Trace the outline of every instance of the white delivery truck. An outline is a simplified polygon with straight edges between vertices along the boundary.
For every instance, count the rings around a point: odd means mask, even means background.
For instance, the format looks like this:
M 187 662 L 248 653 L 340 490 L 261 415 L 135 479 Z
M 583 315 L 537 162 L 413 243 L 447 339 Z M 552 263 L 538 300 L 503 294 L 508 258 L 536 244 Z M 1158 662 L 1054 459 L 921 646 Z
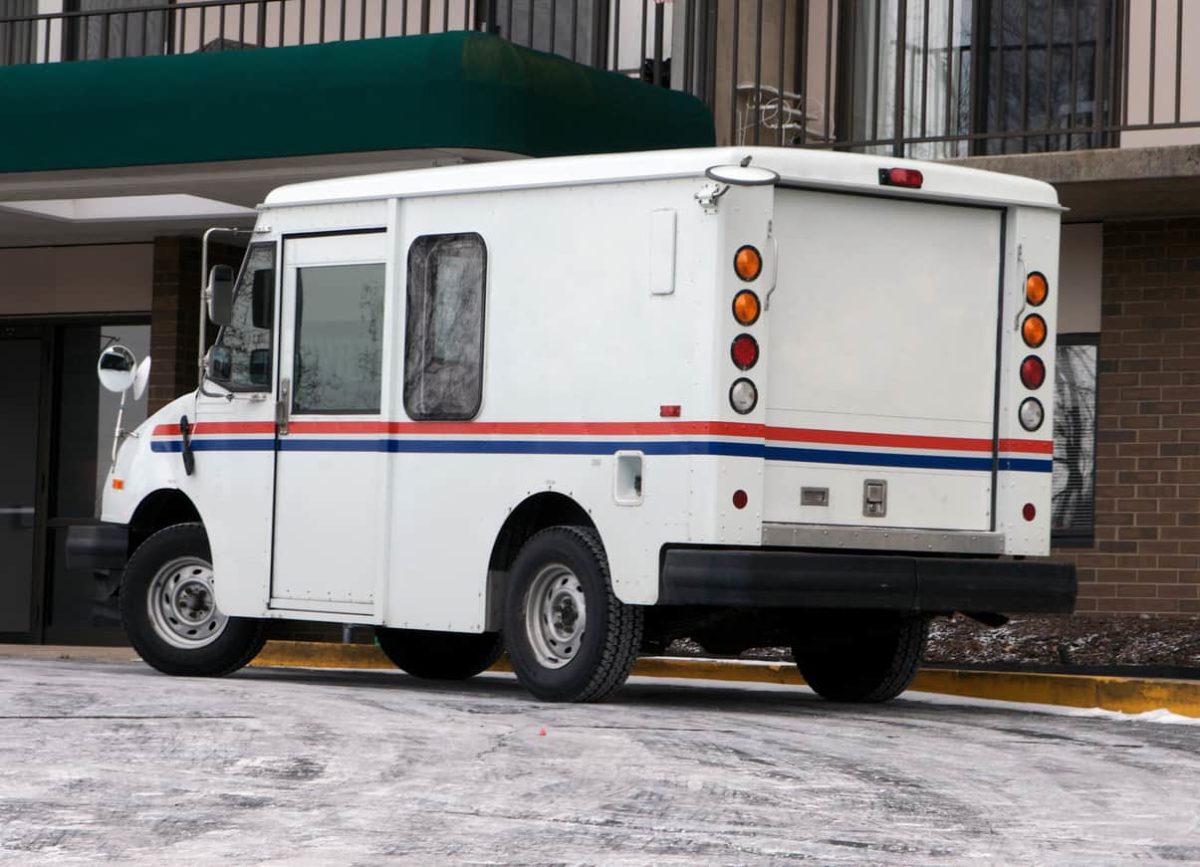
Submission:
M 464 679 L 489 667 L 505 649 L 520 682 L 542 700 L 601 700 L 624 682 L 636 657 L 687 635 L 715 654 L 762 645 L 790 645 L 802 675 L 819 694 L 840 701 L 880 701 L 900 693 L 916 672 L 931 617 L 960 611 L 992 624 L 1015 612 L 1070 612 L 1077 588 L 1072 567 L 1039 559 L 1049 552 L 1056 289 L 1060 206 L 1047 184 L 945 165 L 794 149 L 726 148 L 519 161 L 412 171 L 286 186 L 266 198 L 237 279 L 213 269 L 208 312 L 222 327 L 197 389 L 162 408 L 120 444 L 103 498 L 102 523 L 73 531 L 71 554 L 99 569 L 121 570 L 119 606 L 130 641 L 149 664 L 170 674 L 225 675 L 256 655 L 269 618 L 371 625 L 394 663 L 416 676 Z M 131 361 L 109 354 L 100 363 L 120 380 Z

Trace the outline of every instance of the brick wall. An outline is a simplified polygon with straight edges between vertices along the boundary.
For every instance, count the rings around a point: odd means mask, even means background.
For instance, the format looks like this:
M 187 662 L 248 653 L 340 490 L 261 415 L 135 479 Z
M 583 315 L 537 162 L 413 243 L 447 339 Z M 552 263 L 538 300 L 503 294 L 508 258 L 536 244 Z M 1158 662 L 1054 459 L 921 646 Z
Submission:
M 201 257 L 201 240 L 193 237 L 156 237 L 154 241 L 151 316 L 151 353 L 152 361 L 148 400 L 150 413 L 155 411 L 181 394 L 195 389 L 197 382 L 197 348 L 199 313 Z M 242 249 L 219 244 L 210 244 L 210 265 L 225 264 L 238 269 L 243 253 Z M 215 329 L 210 328 L 209 341 L 215 337 Z
M 1080 589 L 1079 612 L 1200 614 L 1200 217 L 1107 223 L 1104 229 L 1102 313 L 1098 379 L 1098 436 L 1095 499 L 1095 546 L 1089 551 L 1059 552 L 1079 566 Z

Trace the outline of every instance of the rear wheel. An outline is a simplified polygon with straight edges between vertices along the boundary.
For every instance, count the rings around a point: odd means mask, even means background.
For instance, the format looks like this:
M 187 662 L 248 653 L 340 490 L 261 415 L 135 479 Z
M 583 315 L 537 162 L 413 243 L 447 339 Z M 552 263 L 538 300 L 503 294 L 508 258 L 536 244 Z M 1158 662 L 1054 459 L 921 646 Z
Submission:
M 404 629 L 377 628 L 376 633 L 380 647 L 391 662 L 407 673 L 415 677 L 439 680 L 461 680 L 469 678 L 491 667 L 504 651 L 499 633 L 468 634 Z
M 124 570 L 119 600 L 123 625 L 130 641 L 145 662 L 160 671 L 171 675 L 221 676 L 240 669 L 258 654 L 265 640 L 264 624 L 261 620 L 228 617 L 215 606 L 213 561 L 203 525 L 191 523 L 171 526 L 152 535 L 137 548 Z
M 801 674 L 812 689 L 826 699 L 841 702 L 871 703 L 890 700 L 905 690 L 916 675 L 923 654 L 928 632 L 928 622 L 925 618 L 880 614 L 855 614 L 822 619 L 820 628 L 804 630 L 793 645 L 793 655 Z
M 598 536 L 591 528 L 560 526 L 542 530 L 527 541 L 510 569 L 504 612 L 504 638 L 510 661 L 521 684 L 542 701 L 602 701 L 625 682 L 635 661 L 643 633 L 643 610 L 623 603 L 612 592 L 607 560 Z

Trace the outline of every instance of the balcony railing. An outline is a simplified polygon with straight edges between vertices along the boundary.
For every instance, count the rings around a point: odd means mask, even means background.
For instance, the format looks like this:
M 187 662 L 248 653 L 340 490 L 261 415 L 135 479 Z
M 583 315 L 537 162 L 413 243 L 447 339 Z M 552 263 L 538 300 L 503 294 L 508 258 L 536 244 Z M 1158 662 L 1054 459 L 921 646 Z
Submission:
M 929 158 L 1200 141 L 1200 55 L 1185 56 L 1184 46 L 1200 44 L 1200 3 L 1195 0 L 173 0 L 6 0 L 0 8 L 0 65 L 285 46 L 469 29 L 494 32 L 516 43 L 693 93 L 712 107 L 721 142 L 845 149 Z
M 670 7 L 653 0 L 156 0 L 57 0 L 60 11 L 37 12 L 38 0 L 0 0 L 0 65 L 27 64 L 291 46 L 373 38 L 474 30 L 496 33 L 520 45 L 554 53 L 582 63 L 667 84 L 670 67 L 663 62 L 671 25 Z

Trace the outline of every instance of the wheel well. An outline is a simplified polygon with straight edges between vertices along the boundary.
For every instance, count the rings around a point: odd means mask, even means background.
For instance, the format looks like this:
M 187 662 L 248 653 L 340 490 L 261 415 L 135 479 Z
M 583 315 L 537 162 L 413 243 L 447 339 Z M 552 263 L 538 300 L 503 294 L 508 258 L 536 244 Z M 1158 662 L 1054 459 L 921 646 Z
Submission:
M 553 526 L 568 525 L 595 528 L 595 524 L 585 509 L 568 496 L 555 492 L 541 492 L 527 498 L 513 510 L 503 524 L 495 541 L 489 561 L 487 597 L 488 601 L 488 630 L 496 630 L 500 621 L 504 586 L 508 570 L 527 539 L 542 529 Z
M 130 555 L 147 538 L 163 528 L 177 524 L 201 521 L 200 515 L 191 500 L 183 493 L 175 489 L 160 489 L 146 496 L 137 507 L 130 522 L 129 547 Z

